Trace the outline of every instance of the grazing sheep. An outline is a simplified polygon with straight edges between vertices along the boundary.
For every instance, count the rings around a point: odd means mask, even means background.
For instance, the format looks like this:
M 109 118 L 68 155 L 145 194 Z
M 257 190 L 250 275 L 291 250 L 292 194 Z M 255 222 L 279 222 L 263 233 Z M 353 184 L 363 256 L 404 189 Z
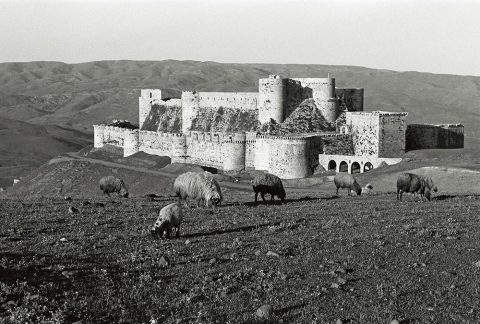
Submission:
M 419 175 L 411 173 L 403 173 L 398 176 L 397 182 L 397 200 L 402 200 L 402 196 L 404 192 L 409 193 L 413 193 L 414 195 L 419 192 L 422 202 L 424 195 L 430 201 L 431 195 L 431 191 L 437 192 L 438 188 L 434 185 L 433 181 L 430 177 L 426 177 Z
M 121 196 L 127 198 L 129 195 L 128 191 L 124 182 L 120 179 L 116 178 L 112 176 L 106 176 L 102 178 L 101 178 L 99 182 L 100 188 L 103 192 L 103 193 L 108 195 L 110 198 L 110 193 L 116 193 Z
M 154 238 L 163 238 L 164 233 L 166 234 L 165 237 L 169 239 L 172 229 L 175 229 L 177 239 L 180 235 L 180 226 L 183 219 L 183 215 L 181 207 L 179 203 L 172 203 L 160 209 L 159 215 L 154 225 L 151 230 L 151 233 Z
M 346 188 L 348 191 L 348 195 L 350 196 L 352 190 L 356 192 L 357 195 L 361 195 L 362 189 L 360 185 L 358 183 L 353 175 L 346 173 L 339 173 L 335 175 L 334 179 L 334 183 L 336 187 L 336 194 L 338 195 L 339 188 Z
M 256 175 L 252 182 L 254 193 L 255 191 L 255 203 L 257 203 L 257 196 L 260 192 L 263 202 L 265 200 L 264 194 L 271 194 L 271 199 L 273 202 L 275 194 L 279 198 L 280 198 L 283 203 L 286 195 L 281 179 L 273 174 L 266 173 L 262 174 Z
M 185 203 L 187 198 L 195 199 L 198 207 L 204 200 L 207 207 L 216 206 L 223 200 L 221 189 L 217 181 L 207 172 L 202 173 L 194 172 L 186 172 L 177 177 L 174 183 L 174 191 L 179 200 Z

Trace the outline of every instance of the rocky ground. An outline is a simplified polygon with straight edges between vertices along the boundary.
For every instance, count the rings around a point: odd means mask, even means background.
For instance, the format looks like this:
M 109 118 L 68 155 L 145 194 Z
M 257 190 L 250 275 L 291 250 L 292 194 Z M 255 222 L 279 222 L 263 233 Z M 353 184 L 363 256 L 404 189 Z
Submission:
M 478 213 L 480 202 L 479 196 L 437 195 L 432 201 L 422 203 L 410 196 L 399 203 L 392 194 L 354 197 L 299 193 L 290 194 L 285 204 L 252 204 L 253 193 L 226 190 L 225 204 L 217 209 L 193 208 L 187 211 L 181 239 L 153 240 L 148 233 L 159 209 L 173 200 L 164 196 L 150 202 L 142 198 L 124 199 L 65 199 L 42 198 L 27 200 L 12 198 L 0 199 L 0 322 L 11 323 L 189 323 L 390 323 L 393 319 L 403 323 L 461 323 L 476 322 L 480 316 L 479 299 L 480 253 Z

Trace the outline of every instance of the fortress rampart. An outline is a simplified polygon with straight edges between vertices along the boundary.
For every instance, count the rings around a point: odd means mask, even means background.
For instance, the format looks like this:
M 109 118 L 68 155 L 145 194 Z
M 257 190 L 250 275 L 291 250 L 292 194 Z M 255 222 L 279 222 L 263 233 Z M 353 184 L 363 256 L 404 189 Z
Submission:
M 443 148 L 464 148 L 464 126 L 461 124 L 442 124 L 438 125 L 420 124 L 408 124 L 406 131 L 406 150 L 428 149 Z

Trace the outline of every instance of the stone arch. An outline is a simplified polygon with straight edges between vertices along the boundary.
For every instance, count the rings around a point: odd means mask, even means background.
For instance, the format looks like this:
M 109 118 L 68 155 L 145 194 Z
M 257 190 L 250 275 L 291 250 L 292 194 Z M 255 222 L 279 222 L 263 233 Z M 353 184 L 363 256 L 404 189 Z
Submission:
M 367 162 L 366 162 L 364 166 L 364 172 L 370 171 L 370 170 L 374 168 L 372 164 L 373 163 Z
M 353 174 L 360 173 L 361 171 L 361 167 L 359 163 L 357 162 L 353 162 L 351 165 L 351 173 Z
M 342 161 L 341 163 L 340 161 L 339 168 L 339 172 L 348 172 L 348 163 L 346 161 Z
M 334 170 L 335 172 L 337 165 L 337 164 L 335 160 L 331 160 L 330 162 L 329 160 L 328 166 L 328 170 Z

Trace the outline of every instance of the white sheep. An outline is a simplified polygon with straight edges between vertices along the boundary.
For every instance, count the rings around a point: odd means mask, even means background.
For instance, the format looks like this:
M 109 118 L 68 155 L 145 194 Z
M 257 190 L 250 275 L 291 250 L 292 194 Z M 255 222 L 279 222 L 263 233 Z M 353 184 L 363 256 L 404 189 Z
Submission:
M 223 199 L 222 193 L 218 182 L 207 172 L 197 173 L 199 172 L 186 172 L 177 177 L 174 183 L 174 193 L 178 196 L 180 201 L 186 202 L 186 198 L 191 198 L 196 200 L 198 207 L 203 200 L 207 207 L 218 205 Z
M 357 195 L 361 195 L 362 189 L 358 183 L 353 175 L 345 173 L 339 173 L 335 175 L 334 179 L 334 183 L 336 186 L 336 193 L 338 196 L 338 192 L 339 188 L 347 188 L 349 197 L 351 194 L 351 190 L 355 191 Z
M 163 238 L 164 232 L 166 238 L 169 239 L 173 228 L 176 232 L 177 239 L 180 235 L 180 226 L 183 219 L 183 215 L 181 205 L 177 202 L 168 205 L 164 207 L 160 210 L 159 215 L 154 225 L 151 230 L 152 236 L 156 238 Z

